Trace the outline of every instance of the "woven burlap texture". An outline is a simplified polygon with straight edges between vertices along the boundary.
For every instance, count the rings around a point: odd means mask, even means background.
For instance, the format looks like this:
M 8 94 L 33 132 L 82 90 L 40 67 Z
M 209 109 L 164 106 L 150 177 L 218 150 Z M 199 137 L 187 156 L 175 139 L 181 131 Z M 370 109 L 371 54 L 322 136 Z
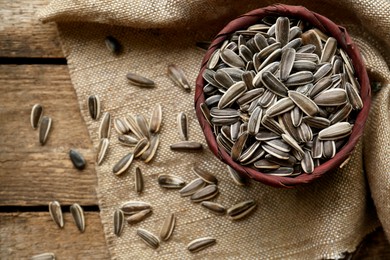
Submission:
M 238 258 L 258 258 L 311 259 L 339 257 L 346 251 L 353 251 L 365 235 L 378 226 L 377 212 L 386 232 L 390 235 L 390 221 L 385 217 L 390 215 L 390 209 L 387 198 L 390 193 L 389 163 L 389 87 L 388 56 L 390 20 L 387 16 L 390 9 L 390 3 L 386 1 L 319 1 L 283 1 L 288 4 L 299 4 L 319 13 L 346 27 L 361 49 L 371 78 L 382 83 L 383 89 L 374 99 L 373 105 L 364 140 L 358 144 L 350 161 L 344 168 L 330 173 L 314 183 L 291 190 L 277 189 L 253 182 L 247 187 L 236 186 L 228 176 L 226 166 L 221 163 L 207 150 L 197 153 L 183 153 L 170 151 L 169 144 L 180 140 L 176 128 L 176 116 L 181 110 L 189 116 L 189 139 L 206 144 L 195 116 L 193 104 L 193 92 L 187 93 L 173 84 L 166 75 L 167 64 L 174 63 L 183 68 L 191 82 L 195 81 L 204 52 L 195 47 L 196 41 L 209 39 L 221 29 L 223 25 L 238 14 L 274 3 L 270 1 L 227 1 L 181 1 L 117 1 L 109 3 L 102 1 L 63 1 L 55 0 L 39 14 L 42 21 L 57 21 L 64 51 L 67 58 L 72 81 L 79 100 L 80 108 L 95 148 L 98 143 L 98 121 L 90 120 L 85 101 L 89 94 L 98 94 L 102 101 L 103 111 L 109 111 L 113 118 L 133 114 L 143 114 L 147 117 L 156 103 L 163 105 L 163 122 L 159 147 L 156 158 L 148 165 L 137 160 L 127 172 L 120 176 L 112 175 L 112 167 L 129 149 L 118 144 L 116 131 L 112 131 L 109 153 L 103 164 L 95 167 L 98 177 L 97 190 L 102 221 L 109 250 L 113 259 L 135 259 Z M 180 197 L 177 191 L 161 189 L 157 184 L 157 176 L 162 173 L 178 175 L 188 182 L 196 177 L 190 170 L 194 163 L 216 175 L 220 181 L 220 194 L 216 201 L 229 206 L 246 199 L 255 199 L 258 203 L 258 208 L 252 215 L 241 221 L 233 222 L 226 217 L 216 216 L 186 198 Z M 113 211 L 126 200 L 139 200 L 151 202 L 154 213 L 142 223 L 126 226 L 120 238 L 113 234 Z M 177 226 L 170 241 L 162 242 L 157 251 L 148 247 L 136 236 L 136 229 L 141 227 L 158 234 L 163 221 L 171 211 L 177 215 Z M 194 255 L 185 250 L 190 240 L 203 236 L 211 236 L 217 238 L 217 245 Z M 142 89 L 128 84 L 125 75 L 129 71 L 141 74 L 156 81 L 155 89 Z M 104 38 L 108 35 L 114 35 L 124 46 L 123 54 L 114 57 L 104 46 Z M 134 190 L 134 167 L 139 165 L 145 176 L 145 191 L 139 196 Z M 376 205 L 376 211 L 371 199 L 370 190 Z

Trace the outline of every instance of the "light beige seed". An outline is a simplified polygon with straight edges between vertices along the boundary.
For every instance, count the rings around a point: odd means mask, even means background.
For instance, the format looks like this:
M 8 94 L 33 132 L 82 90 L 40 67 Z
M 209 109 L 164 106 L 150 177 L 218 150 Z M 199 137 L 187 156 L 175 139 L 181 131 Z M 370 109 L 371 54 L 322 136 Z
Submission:
M 295 104 L 306 114 L 310 116 L 313 116 L 317 114 L 318 112 L 318 107 L 316 103 L 312 100 L 306 96 L 296 91 L 289 90 L 288 95 Z
M 142 241 L 150 247 L 154 249 L 156 249 L 159 247 L 160 241 L 157 236 L 156 236 L 150 232 L 144 229 L 140 228 L 137 231 L 137 235 L 141 237 Z
M 190 92 L 191 90 L 186 76 L 184 72 L 181 68 L 176 65 L 172 64 L 168 65 L 168 75 L 171 80 L 177 85 L 185 90 L 185 91 Z
M 178 177 L 173 175 L 166 174 L 162 174 L 158 176 L 158 183 L 161 187 L 171 189 L 180 189 L 184 187 L 186 183 L 185 182 L 185 181 Z
M 211 237 L 202 237 L 204 238 L 199 238 L 192 241 L 187 245 L 187 249 L 192 253 L 198 252 L 207 248 L 215 244 L 216 244 L 216 239 L 215 239 Z
M 275 37 L 277 42 L 280 42 L 282 47 L 288 43 L 289 34 L 290 28 L 290 22 L 288 18 L 286 17 L 280 17 L 276 20 L 275 33 Z
M 192 169 L 196 176 L 200 178 L 207 183 L 212 184 L 218 184 L 218 179 L 212 174 L 200 168 L 198 167 L 200 166 L 193 166 L 193 168 Z
M 134 177 L 135 175 L 135 189 L 137 193 L 141 193 L 142 192 L 144 188 L 144 184 L 143 175 L 141 169 L 138 167 L 136 167 L 135 173 Z
M 134 73 L 127 73 L 127 75 L 126 76 L 130 83 L 136 86 L 148 88 L 151 88 L 155 86 L 155 82 L 147 78 Z
M 235 52 L 231 50 L 226 48 L 227 49 L 221 50 L 220 57 L 224 63 L 225 63 L 231 67 L 234 67 L 241 68 L 245 67 L 245 63 L 244 62 Z
M 47 116 L 43 116 L 41 122 L 39 126 L 39 141 L 41 145 L 44 145 L 46 143 L 49 133 L 51 129 L 52 124 L 52 120 L 51 118 Z
M 159 137 L 159 135 L 153 135 L 151 138 L 149 148 L 144 152 L 142 154 L 140 158 L 146 163 L 148 163 L 153 159 L 156 154 L 156 152 L 158 148 L 160 142 Z
M 30 122 L 33 129 L 34 129 L 38 128 L 40 120 L 41 120 L 43 113 L 43 107 L 39 104 L 35 104 L 32 108 L 30 118 Z
M 323 48 L 321 58 L 319 63 L 330 62 L 331 58 L 335 55 L 337 48 L 337 41 L 335 38 L 331 37 L 329 37 L 326 42 Z
M 163 225 L 161 226 L 160 235 L 161 240 L 165 241 L 169 240 L 172 235 L 176 225 L 176 217 L 174 213 L 170 213 L 164 221 Z
M 109 138 L 110 137 L 111 125 L 111 116 L 109 112 L 105 112 L 101 121 L 98 132 L 99 134 L 99 139 L 105 138 Z
M 213 185 L 209 185 L 199 190 L 191 196 L 191 200 L 194 202 L 200 202 L 206 200 L 208 200 L 218 195 L 219 191 L 218 192 L 218 188 L 216 185 L 212 184 Z
M 151 208 L 151 205 L 148 203 L 141 201 L 126 201 L 128 202 L 124 202 L 120 207 L 120 211 L 121 209 L 125 215 L 132 215 L 140 211 Z
M 100 138 L 99 144 L 97 150 L 96 157 L 96 161 L 97 165 L 101 165 L 106 155 L 108 150 L 109 144 L 110 143 L 108 138 L 102 138 L 101 140 Z
M 221 109 L 222 109 L 230 105 L 231 104 L 246 92 L 247 88 L 244 82 L 243 81 L 239 81 L 234 84 L 223 94 L 218 103 L 218 108 Z
M 242 218 L 246 216 L 255 209 L 256 205 L 256 202 L 253 200 L 248 200 L 236 204 L 231 207 L 227 210 L 227 213 L 230 218 L 234 220 L 237 220 Z
M 184 141 L 188 140 L 188 121 L 187 116 L 184 112 L 180 112 L 177 117 L 177 122 L 180 139 Z
M 237 161 L 239 158 L 241 154 L 246 143 L 246 141 L 248 137 L 248 133 L 246 132 L 244 132 L 244 133 L 240 135 L 234 144 L 232 148 L 231 155 L 232 159 L 235 161 Z
M 170 145 L 170 149 L 172 150 L 179 151 L 190 151 L 201 150 L 203 149 L 203 145 L 201 143 L 192 141 L 180 141 L 182 142 L 175 143 Z
M 353 125 L 347 122 L 339 122 L 324 129 L 319 132 L 318 136 L 320 140 L 335 140 L 343 138 L 349 135 L 352 131 Z
M 288 91 L 287 87 L 274 76 L 271 72 L 267 71 L 263 73 L 262 72 L 262 77 L 261 81 L 267 89 L 274 93 L 275 94 L 282 97 L 286 97 L 287 95 L 287 91 Z
M 151 209 L 144 209 L 146 210 L 142 210 L 132 215 L 126 219 L 127 223 L 130 224 L 134 224 L 142 221 L 150 215 L 151 215 L 152 211 Z
M 101 110 L 100 101 L 99 96 L 97 95 L 90 95 L 87 100 L 87 102 L 89 113 L 92 119 L 95 120 L 99 119 Z
M 115 175 L 119 175 L 126 171 L 130 166 L 134 158 L 134 154 L 132 153 L 128 153 L 123 157 L 115 164 L 113 168 L 113 172 Z
M 157 104 L 152 111 L 149 123 L 149 129 L 150 133 L 158 133 L 160 129 L 162 120 L 162 106 L 159 104 Z
M 324 106 L 337 106 L 345 104 L 347 101 L 347 94 L 345 90 L 341 89 L 337 88 L 339 89 L 332 89 L 326 90 L 317 95 L 313 100 L 317 105 Z
M 70 206 L 70 211 L 73 217 L 75 223 L 80 232 L 83 233 L 85 230 L 85 223 L 84 212 L 80 205 L 76 203 Z
M 127 125 L 121 118 L 115 118 L 114 121 L 114 127 L 116 131 L 119 135 L 125 134 L 130 131 L 130 130 Z
M 280 78 L 282 81 L 287 80 L 293 67 L 296 53 L 295 49 L 289 48 L 285 50 L 284 50 L 281 57 L 280 66 Z
M 202 200 L 201 205 L 209 210 L 213 213 L 217 215 L 224 215 L 226 212 L 226 208 L 222 205 L 218 203 L 207 201 L 203 201 Z
M 182 197 L 189 196 L 195 193 L 206 185 L 206 182 L 201 178 L 197 178 L 193 180 L 180 190 L 179 192 Z
M 147 138 L 142 138 L 141 141 L 140 139 L 134 149 L 133 153 L 135 158 L 137 158 L 139 157 L 149 148 L 150 144 L 150 143 Z
M 55 254 L 53 253 L 43 253 L 41 254 L 32 256 L 31 259 L 32 260 L 55 260 Z
M 63 228 L 64 224 L 64 220 L 63 218 L 61 206 L 59 202 L 57 201 L 53 201 L 49 203 L 49 209 L 50 215 L 54 222 L 61 228 Z
M 114 234 L 119 237 L 121 234 L 123 230 L 124 226 L 124 212 L 120 209 L 116 209 L 114 213 L 113 219 L 114 227 Z
M 348 82 L 346 84 L 346 91 L 348 98 L 349 101 L 352 106 L 353 109 L 358 110 L 359 110 L 363 108 L 363 104 L 362 99 L 361 99 L 359 94 L 353 86 Z
M 119 140 L 120 144 L 124 144 L 123 145 L 132 147 L 136 145 L 139 141 L 140 140 L 136 137 L 129 135 L 119 135 L 118 138 L 118 142 Z

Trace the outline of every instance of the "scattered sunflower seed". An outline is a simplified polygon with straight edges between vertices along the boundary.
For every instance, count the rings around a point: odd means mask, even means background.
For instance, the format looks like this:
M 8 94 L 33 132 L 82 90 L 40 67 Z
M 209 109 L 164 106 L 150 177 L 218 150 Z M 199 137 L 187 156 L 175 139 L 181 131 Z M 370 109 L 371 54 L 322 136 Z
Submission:
M 38 128 L 39 124 L 43 114 L 43 107 L 39 104 L 35 104 L 32 108 L 31 114 L 30 116 L 30 120 L 32 128 L 34 129 Z
M 242 219 L 243 218 L 253 211 L 256 207 L 256 202 L 253 200 L 247 200 L 234 205 L 227 210 L 227 213 L 231 219 L 236 220 Z
M 130 83 L 136 86 L 148 88 L 153 88 L 155 85 L 154 81 L 151 80 L 147 78 L 134 73 L 128 73 L 126 76 Z
M 89 113 L 92 119 L 95 120 L 99 119 L 101 110 L 100 101 L 99 97 L 96 95 L 90 95 L 87 100 L 88 104 Z
M 114 213 L 114 230 L 114 234 L 119 237 L 121 234 L 123 230 L 124 226 L 124 212 L 122 210 L 118 209 L 116 209 Z
M 109 112 L 105 112 L 101 121 L 98 132 L 99 134 L 99 139 L 105 138 L 109 138 L 110 137 L 111 125 L 111 116 Z
M 149 209 L 142 210 L 132 215 L 126 219 L 127 223 L 130 224 L 134 224 L 142 221 L 149 216 L 152 212 L 152 211 L 149 207 Z
M 54 253 L 43 253 L 41 254 L 32 256 L 31 259 L 32 260 L 55 260 L 55 256 Z
M 70 206 L 70 211 L 73 217 L 75 223 L 80 232 L 83 233 L 85 230 L 85 223 L 84 212 L 80 205 L 76 203 Z
M 51 127 L 52 123 L 52 119 L 51 118 L 47 116 L 43 116 L 40 124 L 39 125 L 39 141 L 41 145 L 44 145 L 46 143 Z
M 156 236 L 150 232 L 144 229 L 140 228 L 137 231 L 137 235 L 141 237 L 141 238 L 144 242 L 146 244 L 150 247 L 154 249 L 156 249 L 159 247 L 160 241 L 157 236 Z
M 206 200 L 208 200 L 218 195 L 219 191 L 218 192 L 218 188 L 216 185 L 212 184 L 213 185 L 209 185 L 199 190 L 191 196 L 191 200 L 194 202 L 200 202 Z
M 101 140 L 100 138 L 99 144 L 97 149 L 96 160 L 97 165 L 101 165 L 106 155 L 108 150 L 109 144 L 110 143 L 108 138 L 102 138 Z
M 183 70 L 179 67 L 173 64 L 169 64 L 171 65 L 168 65 L 168 75 L 171 80 L 177 85 L 181 87 L 188 92 L 192 91 L 191 90 L 187 79 L 185 75 Z
M 188 151 L 197 150 L 201 150 L 203 149 L 203 145 L 201 143 L 192 141 L 180 141 L 182 142 L 175 143 L 170 145 L 170 149 L 172 150 L 179 151 Z
M 136 167 L 135 174 L 135 189 L 137 193 L 141 193 L 143 190 L 144 186 L 143 175 L 141 169 L 138 167 Z
M 218 184 L 218 179 L 212 174 L 202 169 L 197 166 L 194 166 L 192 169 L 196 176 L 200 178 L 207 183 L 212 184 Z
M 63 228 L 64 224 L 64 218 L 63 220 L 62 210 L 59 202 L 57 201 L 53 201 L 49 203 L 49 209 L 50 215 L 54 222 L 61 228 Z
M 122 48 L 121 44 L 120 43 L 117 39 L 112 36 L 108 36 L 105 38 L 105 42 L 106 46 L 110 52 L 111 51 L 114 54 L 119 54 L 121 52 Z
M 184 112 L 180 112 L 177 117 L 177 122 L 179 133 L 181 140 L 185 141 L 188 140 L 188 121 L 187 116 Z
M 165 188 L 174 189 L 180 189 L 184 187 L 186 183 L 185 182 L 185 181 L 178 177 L 173 175 L 166 174 L 162 174 L 158 176 L 158 183 L 161 187 Z
M 226 208 L 222 205 L 218 203 L 207 201 L 203 201 L 202 200 L 201 205 L 206 208 L 212 212 L 217 215 L 224 215 L 226 212 Z
M 190 252 L 194 253 L 205 249 L 215 244 L 216 244 L 216 239 L 215 239 L 211 237 L 203 237 L 191 241 L 187 246 L 187 248 Z
M 126 171 L 130 166 L 134 158 L 134 154 L 133 153 L 129 153 L 123 157 L 115 164 L 113 168 L 113 172 L 115 175 L 119 175 Z
M 125 215 L 132 215 L 140 211 L 151 208 L 151 205 L 148 203 L 140 201 L 127 201 L 120 206 L 120 210 L 122 210 Z
M 202 178 L 198 178 L 196 179 L 195 179 L 182 188 L 179 192 L 182 197 L 189 196 L 190 196 L 195 193 L 200 189 L 204 187 L 206 184 L 206 183 Z
M 176 217 L 174 213 L 171 213 L 164 221 L 163 225 L 161 226 L 160 235 L 161 240 L 166 241 L 171 237 L 173 232 L 175 228 L 176 222 Z

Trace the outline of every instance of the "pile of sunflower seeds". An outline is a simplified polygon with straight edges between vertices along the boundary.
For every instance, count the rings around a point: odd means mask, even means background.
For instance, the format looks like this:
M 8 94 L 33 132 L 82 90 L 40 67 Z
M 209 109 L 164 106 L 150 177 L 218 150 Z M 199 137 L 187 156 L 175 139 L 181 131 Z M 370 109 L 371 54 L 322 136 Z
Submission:
M 317 166 L 334 157 L 337 152 L 346 142 L 351 133 L 357 112 L 364 106 L 359 94 L 360 86 L 355 76 L 354 68 L 350 59 L 344 50 L 339 47 L 335 38 L 329 36 L 300 20 L 290 19 L 286 17 L 265 17 L 261 23 L 253 25 L 244 30 L 234 32 L 211 56 L 203 73 L 203 77 L 206 83 L 203 89 L 206 98 L 201 109 L 208 123 L 212 126 L 218 145 L 228 153 L 234 161 L 246 166 L 254 168 L 271 175 L 293 177 L 305 173 L 312 173 Z

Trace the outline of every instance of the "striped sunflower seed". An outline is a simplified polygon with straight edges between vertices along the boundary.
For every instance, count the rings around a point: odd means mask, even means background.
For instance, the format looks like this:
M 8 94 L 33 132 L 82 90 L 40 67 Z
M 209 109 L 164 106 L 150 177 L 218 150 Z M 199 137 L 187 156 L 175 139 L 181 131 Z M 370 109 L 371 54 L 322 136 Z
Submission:
M 317 70 L 313 76 L 313 82 L 317 82 L 324 77 L 330 74 L 332 70 L 332 65 L 329 63 L 325 63 Z
M 287 92 L 288 90 L 286 86 L 274 76 L 271 72 L 267 71 L 262 74 L 262 78 L 261 80 L 265 87 L 272 92 L 277 95 L 282 97 L 286 97 L 287 96 Z
M 158 148 L 160 142 L 159 137 L 159 135 L 153 135 L 150 140 L 150 144 L 148 149 L 142 153 L 141 157 L 140 157 L 145 163 L 149 163 L 154 157 Z
M 143 139 L 141 138 L 145 137 L 143 133 L 139 127 L 136 121 L 135 116 L 131 115 L 130 115 L 125 118 L 125 122 L 127 126 L 130 130 L 130 132 L 134 134 L 138 139 Z
M 242 95 L 246 92 L 247 88 L 244 82 L 243 81 L 239 81 L 234 84 L 223 94 L 218 103 L 218 108 L 221 109 L 222 109 L 230 105 Z
M 363 108 L 363 104 L 362 99 L 361 99 L 359 94 L 353 86 L 348 81 L 346 84 L 346 91 L 348 98 L 349 101 L 352 106 L 353 109 L 358 110 L 362 109 Z
M 246 132 L 245 132 L 239 136 L 237 140 L 234 144 L 231 151 L 231 156 L 233 160 L 237 161 L 239 158 L 241 154 L 246 143 L 246 141 L 248 137 L 248 133 Z
M 177 122 L 179 133 L 180 138 L 184 141 L 188 140 L 188 121 L 187 116 L 184 112 L 180 112 L 177 117 Z
M 194 253 L 205 249 L 215 244 L 216 244 L 216 239 L 215 239 L 211 237 L 203 237 L 191 241 L 187 246 L 187 249 L 192 253 Z
M 293 109 L 295 106 L 294 102 L 288 97 L 287 97 L 279 99 L 276 103 L 275 103 L 268 108 L 266 112 L 266 113 L 269 117 L 273 117 L 284 113 L 288 111 Z
M 39 141 L 41 145 L 44 145 L 46 142 L 52 125 L 52 121 L 51 117 L 45 116 L 43 116 L 40 124 L 39 125 Z
M 233 181 L 235 183 L 240 186 L 244 186 L 248 184 L 249 183 L 248 178 L 246 178 L 242 175 L 240 174 L 234 169 L 228 165 L 227 166 L 229 174 L 229 175 Z
M 200 168 L 198 167 L 200 166 L 194 166 L 192 169 L 196 176 L 200 178 L 205 182 L 211 184 L 218 184 L 218 179 L 212 174 Z
M 260 128 L 262 116 L 262 110 L 260 107 L 256 107 L 254 111 L 252 113 L 249 119 L 248 124 L 248 133 L 251 135 L 256 135 L 258 132 Z
M 353 125 L 347 122 L 339 122 L 324 129 L 319 132 L 318 136 L 320 140 L 335 140 L 343 138 L 349 135 L 352 131 Z
M 101 140 L 100 138 L 99 144 L 97 150 L 96 157 L 96 161 L 97 165 L 101 165 L 106 155 L 108 150 L 109 144 L 110 143 L 108 138 L 102 138 Z
M 118 137 L 118 141 L 122 144 L 126 146 L 134 147 L 140 140 L 136 137 L 129 135 L 119 135 Z M 105 139 L 107 139 L 106 137 Z
M 178 177 L 173 175 L 166 174 L 162 174 L 158 176 L 158 183 L 160 186 L 161 187 L 171 189 L 180 189 L 184 187 L 186 183 L 185 182 L 185 181 Z
M 135 180 L 135 189 L 137 193 L 141 193 L 142 192 L 144 188 L 144 184 L 143 175 L 141 169 L 138 167 L 136 167 L 134 178 Z
M 115 164 L 113 168 L 113 172 L 115 175 L 119 175 L 126 171 L 130 166 L 134 158 L 134 154 L 132 153 L 128 153 L 123 157 Z
M 101 121 L 98 132 L 99 134 L 99 139 L 105 138 L 109 138 L 110 137 L 111 125 L 111 116 L 109 112 L 105 112 Z
M 289 76 L 284 83 L 287 87 L 295 86 L 300 85 L 308 84 L 313 82 L 313 73 L 309 71 L 301 71 L 294 73 L 289 75 Z
M 57 201 L 53 201 L 49 203 L 49 212 L 52 219 L 60 228 L 63 228 L 64 224 L 64 220 L 63 218 L 61 206 L 59 202 Z
M 318 112 L 318 107 L 316 103 L 312 100 L 306 96 L 296 91 L 289 90 L 288 95 L 295 104 L 306 114 L 310 116 L 313 116 L 317 114 Z
M 317 105 L 324 106 L 337 106 L 345 104 L 347 101 L 347 94 L 345 90 L 343 89 L 330 89 L 322 92 L 316 96 L 313 100 Z
M 151 205 L 148 203 L 141 201 L 126 201 L 128 202 L 124 202 L 120 207 L 120 211 L 121 209 L 125 215 L 132 215 L 140 211 L 151 208 Z
M 149 125 L 149 129 L 150 133 L 158 133 L 160 129 L 162 120 L 162 106 L 159 104 L 157 104 L 153 109 L 150 118 Z
M 122 47 L 120 43 L 115 37 L 111 36 L 107 36 L 105 39 L 105 44 L 108 50 L 112 53 L 116 55 L 120 54 L 122 50 Z
M 224 215 L 226 212 L 226 208 L 222 205 L 218 203 L 207 201 L 202 201 L 201 204 L 204 207 L 209 210 L 213 213 L 217 215 Z
M 207 122 L 211 125 L 212 125 L 211 120 L 210 111 L 208 107 L 205 103 L 201 103 L 200 106 L 201 111 Z
M 220 54 L 220 49 L 216 49 L 212 54 L 209 59 L 207 64 L 207 68 L 212 70 L 213 69 L 216 67 L 219 62 Z
M 80 205 L 76 203 L 70 206 L 70 211 L 73 217 L 75 223 L 80 232 L 83 233 L 85 230 L 85 223 L 84 212 Z
M 313 141 L 312 153 L 312 157 L 313 159 L 317 159 L 322 158 L 323 154 L 323 142 L 317 138 L 319 137 L 317 136 L 316 136 Z
M 147 138 L 142 138 L 141 141 L 140 139 L 134 149 L 133 153 L 135 158 L 137 158 L 139 157 L 149 148 L 150 144 L 150 143 Z
M 114 121 L 114 127 L 116 131 L 118 134 L 119 135 L 125 134 L 129 132 L 131 130 L 127 127 L 129 126 L 120 118 L 116 118 L 112 121 Z
M 290 28 L 290 22 L 288 18 L 286 17 L 279 17 L 276 21 L 275 31 L 275 35 L 276 41 L 281 43 L 281 46 L 283 46 L 287 44 L 289 36 Z
M 148 209 L 142 210 L 128 217 L 126 220 L 128 224 L 135 224 L 142 221 L 150 215 L 151 215 L 152 211 L 150 208 Z
M 139 129 L 143 137 L 149 138 L 150 137 L 149 126 L 148 122 L 144 116 L 140 114 L 139 114 L 135 116 L 135 121 L 138 126 Z
M 185 90 L 185 91 L 190 92 L 191 90 L 186 76 L 184 72 L 181 68 L 176 65 L 172 64 L 168 65 L 168 75 L 171 80 L 177 85 Z
M 143 242 L 150 247 L 154 249 L 156 249 L 159 247 L 160 241 L 157 236 L 156 236 L 152 233 L 144 229 L 140 228 L 138 229 L 137 230 L 137 235 L 140 236 Z
M 323 155 L 324 157 L 329 159 L 334 157 L 336 153 L 336 148 L 335 141 L 324 141 L 323 144 Z
M 295 53 L 296 53 L 295 49 L 290 48 L 283 51 L 281 58 L 280 65 L 280 79 L 283 81 L 287 80 L 293 67 L 295 58 Z
M 276 169 L 280 167 L 280 165 L 276 163 L 270 161 L 266 159 L 262 159 L 257 161 L 254 163 L 255 168 L 266 170 L 271 169 Z
M 169 240 L 169 239 L 172 235 L 176 225 L 176 217 L 174 213 L 170 213 L 164 221 L 162 227 L 161 225 L 160 236 L 161 240 L 165 241 Z
M 114 227 L 114 234 L 119 237 L 121 234 L 123 230 L 124 226 L 124 212 L 122 210 L 118 209 L 116 209 L 114 213 L 113 219 Z
M 227 64 L 232 67 L 242 68 L 245 67 L 245 63 L 244 62 L 235 52 L 231 50 L 226 48 L 227 49 L 222 50 L 220 54 L 220 56 L 221 60 Z
M 55 254 L 53 253 L 43 253 L 41 254 L 35 255 L 31 257 L 31 260 L 55 260 Z
M 101 110 L 100 101 L 99 96 L 97 95 L 90 95 L 88 98 L 87 102 L 88 104 L 89 113 L 92 119 L 95 120 L 99 119 Z
M 301 166 L 303 171 L 310 174 L 311 173 L 314 171 L 314 164 L 313 159 L 309 151 L 305 151 L 303 158 L 301 162 Z
M 191 200 L 194 202 L 199 202 L 211 199 L 218 195 L 219 191 L 217 186 L 213 184 L 209 185 L 207 185 L 207 186 L 199 190 L 191 196 Z
M 319 63 L 330 62 L 331 58 L 335 55 L 337 48 L 337 41 L 335 38 L 331 37 L 329 37 L 326 42 L 323 48 L 321 58 Z
M 39 128 L 38 127 L 43 114 L 43 107 L 39 104 L 35 104 L 32 108 L 32 109 L 30 117 L 30 122 L 33 129 Z
M 297 106 L 296 106 L 291 110 L 290 115 L 291 113 L 291 120 L 294 127 L 298 127 L 301 123 L 303 118 L 303 114 L 301 109 Z
M 314 46 L 314 52 L 319 56 L 321 55 L 322 45 L 321 40 L 317 33 L 313 30 L 309 30 L 301 34 L 302 41 L 304 45 L 309 45 L 309 44 Z
M 227 213 L 230 218 L 234 220 L 238 220 L 243 218 L 248 215 L 255 209 L 257 205 L 255 201 L 253 200 L 248 200 L 236 204 L 231 207 L 227 210 Z
M 190 151 L 203 150 L 203 146 L 201 143 L 192 141 L 180 141 L 182 142 L 175 143 L 170 145 L 170 149 L 176 151 Z
M 126 76 L 130 83 L 136 86 L 140 87 L 151 88 L 155 86 L 155 82 L 147 78 L 134 73 L 127 73 L 127 75 Z
M 179 192 L 182 197 L 189 196 L 195 193 L 206 185 L 206 182 L 201 178 L 197 178 L 193 180 L 181 189 Z

